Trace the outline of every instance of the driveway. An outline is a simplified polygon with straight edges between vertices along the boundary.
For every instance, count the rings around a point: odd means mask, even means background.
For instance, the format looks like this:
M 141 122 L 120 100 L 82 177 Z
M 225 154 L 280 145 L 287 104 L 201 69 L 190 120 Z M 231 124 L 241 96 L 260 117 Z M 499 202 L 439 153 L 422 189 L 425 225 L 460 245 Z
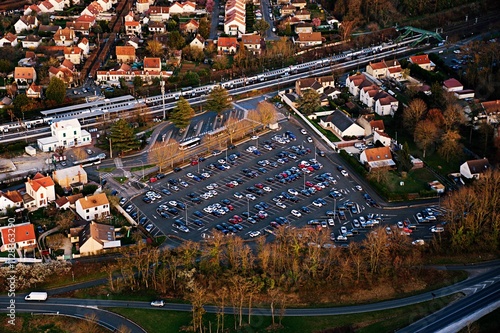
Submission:
M 210 39 L 217 39 L 218 35 L 217 33 L 218 31 L 218 24 L 219 8 L 220 0 L 214 0 L 214 6 L 213 10 L 211 14 L 211 20 Z

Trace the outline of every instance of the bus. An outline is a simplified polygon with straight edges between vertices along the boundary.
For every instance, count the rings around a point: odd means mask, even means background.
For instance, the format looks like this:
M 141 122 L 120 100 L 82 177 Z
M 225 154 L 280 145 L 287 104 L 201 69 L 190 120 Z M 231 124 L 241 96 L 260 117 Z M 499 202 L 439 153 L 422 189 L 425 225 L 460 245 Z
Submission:
M 192 148 L 200 144 L 201 143 L 201 139 L 199 138 L 194 138 L 187 141 L 183 142 L 179 144 L 179 149 L 184 150 Z

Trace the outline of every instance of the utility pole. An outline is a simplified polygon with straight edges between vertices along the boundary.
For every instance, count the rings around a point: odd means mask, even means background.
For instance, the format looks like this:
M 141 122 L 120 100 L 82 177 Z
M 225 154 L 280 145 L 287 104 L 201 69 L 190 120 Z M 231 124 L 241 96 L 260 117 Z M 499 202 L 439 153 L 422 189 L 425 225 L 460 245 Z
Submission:
M 162 78 L 160 83 L 161 87 L 162 98 L 163 108 L 163 120 L 167 119 L 166 118 L 165 101 L 165 83 Z
M 109 137 L 110 149 L 110 158 L 113 158 L 112 145 L 112 139 L 113 138 Z

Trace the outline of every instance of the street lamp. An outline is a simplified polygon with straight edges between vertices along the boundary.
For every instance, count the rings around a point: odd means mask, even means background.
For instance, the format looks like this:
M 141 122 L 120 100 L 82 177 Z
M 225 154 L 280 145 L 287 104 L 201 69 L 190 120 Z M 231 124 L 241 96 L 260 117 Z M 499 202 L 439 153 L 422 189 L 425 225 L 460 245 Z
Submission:
M 185 209 L 185 215 L 186 227 L 188 224 L 188 206 L 186 201 L 184 201 Z
M 305 185 L 306 181 L 306 173 L 307 172 L 303 171 L 304 179 L 303 177 L 304 184 L 303 185 L 305 191 L 306 188 L 306 183 Z
M 247 218 L 250 217 L 249 212 L 249 202 L 250 200 L 247 196 Z
M 145 174 L 144 173 L 144 165 L 142 160 L 139 162 L 141 162 L 142 174 L 142 181 L 144 181 Z

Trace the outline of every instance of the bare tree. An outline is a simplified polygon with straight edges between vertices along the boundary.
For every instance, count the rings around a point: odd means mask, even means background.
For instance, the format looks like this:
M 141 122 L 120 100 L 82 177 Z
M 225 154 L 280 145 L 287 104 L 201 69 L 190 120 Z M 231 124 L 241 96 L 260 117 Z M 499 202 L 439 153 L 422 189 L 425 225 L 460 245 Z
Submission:
M 259 115 L 260 119 L 260 122 L 267 126 L 271 124 L 276 122 L 277 116 L 276 110 L 273 104 L 267 101 L 261 101 L 257 106 L 257 111 Z
M 77 160 L 79 161 L 83 160 L 87 158 L 87 154 L 83 148 L 75 148 L 73 151 L 73 153 Z
M 456 103 L 453 103 L 448 105 L 443 114 L 444 120 L 445 130 L 448 131 L 454 129 L 456 129 L 458 125 L 465 123 L 465 116 L 464 112 L 463 107 Z
M 160 172 L 169 165 L 173 169 L 174 160 L 179 150 L 179 145 L 177 141 L 173 139 L 170 139 L 166 142 L 159 142 L 155 143 L 149 151 L 148 156 L 148 162 L 158 165 Z
M 388 175 L 389 169 L 386 167 L 379 167 L 377 168 L 372 168 L 368 174 L 367 178 L 374 180 L 378 183 L 385 183 L 387 182 L 389 178 L 389 173 Z
M 234 117 L 229 117 L 226 121 L 225 126 L 225 130 L 229 138 L 231 145 L 233 142 L 234 138 L 239 136 L 240 134 L 241 136 L 241 130 L 244 126 L 244 125 L 238 118 Z
M 357 20 L 344 20 L 341 25 L 339 30 L 342 38 L 342 40 L 347 41 L 345 40 L 350 40 L 350 38 L 351 34 L 357 23 Z
M 438 149 L 438 153 L 445 158 L 448 163 L 450 159 L 453 156 L 457 158 L 461 151 L 461 146 L 459 141 L 461 137 L 458 131 L 450 130 L 442 134 L 440 147 Z
M 409 130 L 413 132 L 418 121 L 420 121 L 427 109 L 427 106 L 423 100 L 419 99 L 414 99 L 409 103 L 408 107 L 404 108 L 403 115 L 404 126 Z
M 423 150 L 423 158 L 425 158 L 427 149 L 438 140 L 439 136 L 439 130 L 435 123 L 430 120 L 424 120 L 418 122 L 414 134 L 414 139 L 417 146 Z
M 56 223 L 62 231 L 69 231 L 73 224 L 73 222 L 75 218 L 75 214 L 70 210 L 59 210 L 57 214 L 55 219 Z

